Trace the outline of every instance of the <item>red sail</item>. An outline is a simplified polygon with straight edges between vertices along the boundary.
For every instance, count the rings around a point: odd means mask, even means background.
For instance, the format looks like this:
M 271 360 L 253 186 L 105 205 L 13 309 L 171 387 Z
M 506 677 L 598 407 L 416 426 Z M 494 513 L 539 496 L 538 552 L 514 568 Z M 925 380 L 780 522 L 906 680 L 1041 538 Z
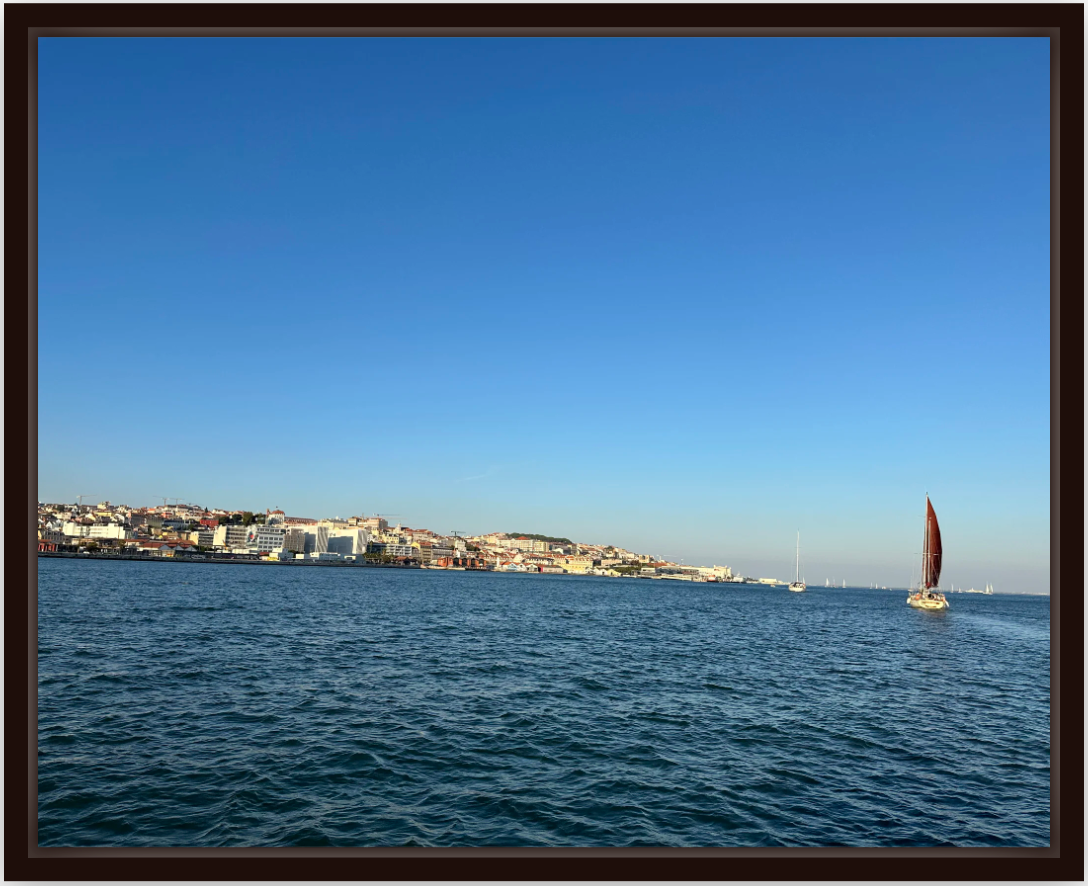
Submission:
M 925 584 L 926 589 L 938 586 L 942 563 L 942 549 L 940 532 L 934 509 L 927 497 L 927 550 Z

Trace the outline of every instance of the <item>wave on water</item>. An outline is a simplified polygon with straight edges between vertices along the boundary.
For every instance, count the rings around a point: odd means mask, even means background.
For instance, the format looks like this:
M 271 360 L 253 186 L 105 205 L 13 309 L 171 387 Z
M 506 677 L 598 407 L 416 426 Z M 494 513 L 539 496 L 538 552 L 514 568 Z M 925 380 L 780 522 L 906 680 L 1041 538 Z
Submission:
M 168 575 L 153 565 L 123 562 L 95 564 L 48 559 L 39 563 L 38 833 L 41 846 L 1042 846 L 1050 844 L 1050 630 L 1048 598 L 961 598 L 939 621 L 885 594 L 811 589 L 801 606 L 786 590 L 706 585 L 662 588 L 654 581 L 432 572 L 178 568 Z

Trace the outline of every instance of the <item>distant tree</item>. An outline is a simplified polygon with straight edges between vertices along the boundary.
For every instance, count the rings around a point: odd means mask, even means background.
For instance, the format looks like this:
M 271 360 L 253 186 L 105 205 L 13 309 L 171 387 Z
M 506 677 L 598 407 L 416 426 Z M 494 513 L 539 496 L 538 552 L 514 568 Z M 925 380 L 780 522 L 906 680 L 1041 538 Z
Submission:
M 570 539 L 561 537 L 553 537 L 540 534 L 518 532 L 516 533 L 507 533 L 507 538 L 524 538 L 538 540 L 552 543 L 569 545 L 574 543 Z
M 241 516 L 242 518 L 242 525 L 248 526 L 254 523 L 254 515 L 252 512 L 244 511 Z

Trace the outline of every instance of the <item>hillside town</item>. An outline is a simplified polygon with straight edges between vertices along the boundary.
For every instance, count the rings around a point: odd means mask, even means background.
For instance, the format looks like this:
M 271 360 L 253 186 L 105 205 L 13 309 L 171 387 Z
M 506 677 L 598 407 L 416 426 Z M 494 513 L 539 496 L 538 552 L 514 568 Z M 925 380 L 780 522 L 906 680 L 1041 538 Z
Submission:
M 112 556 L 209 560 L 217 562 L 244 560 L 301 565 L 380 565 L 436 569 L 656 578 L 691 581 L 776 583 L 775 579 L 750 579 L 734 575 L 728 566 L 696 566 L 672 562 L 612 545 L 583 543 L 537 534 L 498 532 L 470 536 L 453 530 L 448 534 L 391 523 L 383 515 L 324 518 L 289 516 L 279 508 L 260 511 L 211 509 L 164 499 L 162 506 L 134 507 L 103 502 L 92 505 L 79 501 L 74 504 L 38 504 L 38 551 L 40 555 Z

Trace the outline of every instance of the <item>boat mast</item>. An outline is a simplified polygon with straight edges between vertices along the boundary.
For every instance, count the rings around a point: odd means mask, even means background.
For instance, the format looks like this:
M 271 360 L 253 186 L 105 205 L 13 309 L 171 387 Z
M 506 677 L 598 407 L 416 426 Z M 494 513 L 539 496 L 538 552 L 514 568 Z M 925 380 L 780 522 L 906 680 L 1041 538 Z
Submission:
M 797 546 L 796 550 L 795 573 L 795 583 L 799 582 L 799 530 L 797 533 Z
M 927 506 L 924 521 L 922 562 L 921 566 L 920 585 L 919 590 L 924 592 L 928 587 L 928 578 L 927 563 L 929 551 L 929 529 L 928 506 L 929 501 L 927 492 L 926 497 Z

